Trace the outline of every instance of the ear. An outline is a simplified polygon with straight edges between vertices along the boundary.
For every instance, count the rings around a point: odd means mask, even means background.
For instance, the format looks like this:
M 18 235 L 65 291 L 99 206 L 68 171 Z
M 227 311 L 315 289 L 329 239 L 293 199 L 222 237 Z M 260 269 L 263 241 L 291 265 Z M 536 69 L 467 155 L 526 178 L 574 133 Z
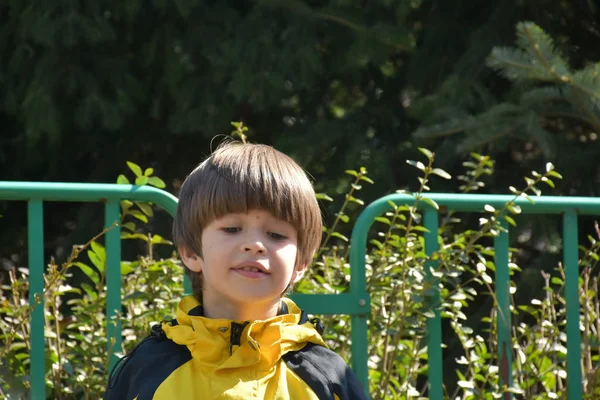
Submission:
M 186 266 L 188 268 L 192 271 L 198 273 L 202 271 L 202 258 L 186 247 L 180 246 L 178 248 L 180 256 L 183 262 Z
M 306 271 L 307 267 L 307 265 L 297 265 L 294 270 L 292 274 L 292 278 L 290 284 L 293 285 L 299 281 L 303 276 Z

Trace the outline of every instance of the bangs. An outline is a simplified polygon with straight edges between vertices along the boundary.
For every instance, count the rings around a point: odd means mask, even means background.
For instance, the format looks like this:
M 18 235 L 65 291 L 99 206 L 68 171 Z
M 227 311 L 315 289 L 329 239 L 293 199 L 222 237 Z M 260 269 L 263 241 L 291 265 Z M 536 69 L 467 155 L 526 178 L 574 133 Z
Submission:
M 225 150 L 212 160 L 209 175 L 215 175 L 207 183 L 206 198 L 202 207 L 203 211 L 201 218 L 205 223 L 230 213 L 246 213 L 251 210 L 258 209 L 270 211 L 276 218 L 289 222 L 298 230 L 302 230 L 303 226 L 301 221 L 310 221 L 306 208 L 299 206 L 314 198 L 314 192 L 303 171 L 290 159 L 291 163 L 285 163 L 275 157 L 270 157 L 267 151 L 245 152 L 248 154 L 236 154 L 235 160 Z

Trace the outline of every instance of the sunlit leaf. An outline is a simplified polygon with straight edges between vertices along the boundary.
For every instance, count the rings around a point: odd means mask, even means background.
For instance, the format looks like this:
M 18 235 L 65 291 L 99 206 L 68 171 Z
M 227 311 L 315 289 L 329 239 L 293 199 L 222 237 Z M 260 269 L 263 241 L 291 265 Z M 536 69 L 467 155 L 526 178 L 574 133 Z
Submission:
M 349 241 L 347 237 L 342 234 L 338 232 L 333 232 L 331 235 L 331 236 L 336 237 L 346 242 L 348 242 Z
M 153 176 L 148 179 L 148 183 L 151 185 L 156 187 L 162 189 L 166 187 L 166 185 L 163 180 L 157 177 Z
M 425 148 L 423 148 L 419 147 L 418 150 L 423 154 L 430 160 L 432 160 L 434 155 L 431 151 Z
M 316 196 L 317 200 L 321 200 L 333 202 L 333 198 L 324 193 L 316 193 Z
M 431 173 L 445 179 L 451 179 L 452 177 L 449 173 L 442 169 L 438 168 L 434 168 Z
M 130 182 L 128 178 L 125 175 L 121 174 L 120 174 L 117 179 L 117 184 L 130 184 Z
M 410 160 L 405 161 L 410 165 L 415 167 L 419 169 L 424 171 L 426 167 L 425 166 L 422 162 Z
M 136 177 L 143 176 L 142 169 L 136 164 L 130 161 L 127 161 L 127 164 L 130 169 L 135 175 Z

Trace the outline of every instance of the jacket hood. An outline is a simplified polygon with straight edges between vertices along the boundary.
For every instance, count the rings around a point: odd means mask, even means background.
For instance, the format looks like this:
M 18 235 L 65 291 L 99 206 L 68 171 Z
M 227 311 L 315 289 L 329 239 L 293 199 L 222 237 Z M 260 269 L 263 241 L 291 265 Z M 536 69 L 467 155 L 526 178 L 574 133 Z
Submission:
M 286 353 L 300 350 L 308 343 L 326 346 L 315 326 L 292 300 L 283 297 L 279 315 L 266 320 L 248 321 L 235 321 L 224 319 L 211 319 L 203 316 L 203 308 L 196 298 L 190 295 L 185 297 L 180 301 L 176 315 L 177 324 L 170 322 L 163 323 L 162 328 L 168 338 L 178 344 L 187 346 L 195 362 L 207 368 L 218 370 L 249 367 L 265 370 L 271 369 Z

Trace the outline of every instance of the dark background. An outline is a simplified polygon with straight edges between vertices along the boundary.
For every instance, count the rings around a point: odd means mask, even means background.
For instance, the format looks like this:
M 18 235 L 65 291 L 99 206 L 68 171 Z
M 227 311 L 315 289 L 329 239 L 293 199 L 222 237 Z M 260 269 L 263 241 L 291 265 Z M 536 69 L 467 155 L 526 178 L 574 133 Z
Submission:
M 417 189 L 416 171 L 404 161 L 420 157 L 416 147 L 427 147 L 436 153 L 437 165 L 455 176 L 463 172 L 462 163 L 472 150 L 493 156 L 497 173 L 489 179 L 483 193 L 508 193 L 508 186 L 523 186 L 523 176 L 551 161 L 565 177 L 551 194 L 593 196 L 599 191 L 597 123 L 534 111 L 535 130 L 515 120 L 490 118 L 479 132 L 461 128 L 444 131 L 444 124 L 477 117 L 501 103 L 513 100 L 533 83 L 510 81 L 485 65 L 493 46 L 514 46 L 516 23 L 527 20 L 535 22 L 552 37 L 565 58 L 575 70 L 600 59 L 597 2 L 581 0 L 558 1 L 476 0 L 370 0 L 251 1 L 149 0 L 42 1 L 5 0 L 0 1 L 0 180 L 21 181 L 114 182 L 119 174 L 128 172 L 126 160 L 154 169 L 175 195 L 184 176 L 211 151 L 211 139 L 232 130 L 230 121 L 245 121 L 251 141 L 270 144 L 292 156 L 314 176 L 317 190 L 333 197 L 345 192 L 348 182 L 343 171 L 365 166 L 375 184 L 366 186 L 360 196 L 367 202 L 399 189 Z M 103 227 L 103 206 L 95 204 L 58 203 L 45 205 L 45 257 L 64 261 L 71 245 L 87 241 Z M 525 270 L 522 284 L 538 286 L 540 269 L 552 271 L 560 254 L 549 250 L 560 248 L 559 220 L 539 217 L 520 220 L 512 242 L 521 236 L 520 266 Z M 4 269 L 26 265 L 26 204 L 0 202 L 0 255 Z M 171 218 L 159 213 L 149 229 L 168 235 Z M 434 192 L 457 192 L 460 182 L 436 180 L 432 186 Z M 592 230 L 593 218 L 581 219 L 582 234 Z M 330 221 L 339 204 L 338 200 L 325 211 Z M 493 129 L 506 126 L 506 133 L 498 136 Z

